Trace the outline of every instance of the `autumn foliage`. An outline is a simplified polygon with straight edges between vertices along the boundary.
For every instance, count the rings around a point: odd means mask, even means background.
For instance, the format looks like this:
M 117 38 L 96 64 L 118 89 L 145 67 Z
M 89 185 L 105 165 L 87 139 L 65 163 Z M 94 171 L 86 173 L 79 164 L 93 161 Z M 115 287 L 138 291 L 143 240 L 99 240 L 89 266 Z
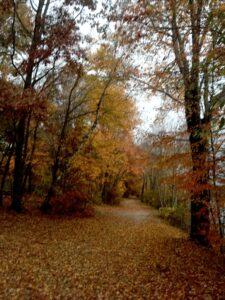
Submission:
M 225 207 L 225 53 L 225 0 L 121 0 L 117 1 L 91 0 L 0 0 L 0 250 L 0 298 L 7 299 L 224 299 Z
M 136 167 L 131 157 L 134 151 L 140 151 L 133 141 L 133 130 L 138 122 L 137 112 L 134 101 L 126 92 L 127 71 L 122 58 L 124 53 L 118 54 L 116 46 L 105 42 L 94 53 L 83 48 L 79 26 L 82 22 L 82 13 L 78 21 L 71 10 L 94 9 L 93 3 L 79 3 L 67 2 L 57 5 L 48 1 L 40 0 L 37 4 L 37 9 L 26 3 L 9 2 L 7 8 L 1 3 L 1 15 L 6 12 L 9 22 L 4 17 L 1 32 L 4 42 L 0 45 L 3 52 L 10 46 L 11 51 L 8 55 L 2 53 L 0 96 L 1 121 L 1 176 L 0 199 L 4 204 L 5 195 L 12 196 L 11 208 L 19 212 L 26 206 L 27 195 L 35 195 L 42 198 L 41 210 L 50 213 L 72 213 L 83 210 L 87 203 L 103 202 L 112 203 L 118 198 L 122 197 L 126 189 L 125 183 L 127 176 L 133 176 L 138 179 L 141 175 L 141 167 L 133 172 Z

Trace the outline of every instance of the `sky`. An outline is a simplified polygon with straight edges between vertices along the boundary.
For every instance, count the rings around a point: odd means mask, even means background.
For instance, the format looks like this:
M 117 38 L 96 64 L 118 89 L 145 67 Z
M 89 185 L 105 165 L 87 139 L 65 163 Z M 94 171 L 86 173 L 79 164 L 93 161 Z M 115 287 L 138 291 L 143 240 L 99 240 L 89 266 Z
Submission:
M 163 101 L 160 95 L 156 95 L 143 94 L 142 97 L 135 97 L 137 106 L 141 119 L 141 123 L 138 129 L 144 132 L 152 132 L 156 133 L 161 131 L 165 131 L 169 132 L 173 131 L 177 131 L 179 127 L 183 125 L 185 120 L 184 113 L 181 111 L 177 112 L 173 111 L 162 112 L 160 108 L 162 107 L 162 103 Z

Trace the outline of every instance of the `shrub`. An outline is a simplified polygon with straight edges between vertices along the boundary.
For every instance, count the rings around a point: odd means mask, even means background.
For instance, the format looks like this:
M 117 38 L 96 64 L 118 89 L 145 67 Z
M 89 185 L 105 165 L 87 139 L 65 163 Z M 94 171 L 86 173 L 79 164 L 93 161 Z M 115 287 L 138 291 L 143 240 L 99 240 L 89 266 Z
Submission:
M 183 206 L 179 206 L 175 207 L 162 207 L 159 209 L 159 213 L 160 217 L 166 220 L 171 224 L 175 226 L 177 226 L 183 229 L 187 229 L 188 227 L 188 220 L 189 218 L 187 208 Z
M 123 194 L 124 194 L 123 186 L 119 184 L 113 187 L 111 187 L 109 183 L 108 183 L 104 185 L 102 193 L 102 199 L 103 203 L 111 205 L 119 205 L 120 203 L 120 199 L 121 199 Z
M 93 216 L 94 212 L 92 207 L 88 204 L 88 198 L 86 194 L 80 191 L 74 190 L 73 191 L 69 191 L 60 196 L 58 196 L 54 197 L 51 201 L 52 211 L 53 214 L 66 215 L 75 215 L 81 217 L 86 217 Z
M 119 199 L 119 194 L 116 188 L 111 188 L 113 189 L 107 189 L 109 190 L 106 189 L 102 199 L 104 203 L 112 205 L 115 205 L 119 204 L 117 202 L 118 197 Z
M 141 198 L 142 202 L 143 202 L 157 209 L 158 209 L 162 206 L 161 205 L 157 191 L 150 190 L 148 189 L 143 195 L 142 200 Z
M 112 201 L 108 204 L 116 206 L 120 205 L 122 198 L 121 198 L 118 196 L 117 196 L 114 198 L 110 200 Z

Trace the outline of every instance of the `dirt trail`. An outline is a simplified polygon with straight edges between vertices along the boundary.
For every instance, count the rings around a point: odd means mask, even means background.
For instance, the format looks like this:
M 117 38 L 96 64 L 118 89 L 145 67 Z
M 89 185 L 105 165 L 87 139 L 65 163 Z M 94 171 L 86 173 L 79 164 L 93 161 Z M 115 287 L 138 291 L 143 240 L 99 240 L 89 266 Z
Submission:
M 113 214 L 122 217 L 129 218 L 129 219 L 139 223 L 140 222 L 146 221 L 149 219 L 153 222 L 160 222 L 160 220 L 157 216 L 157 212 L 152 209 L 151 210 L 146 206 L 142 204 L 141 203 L 138 199 L 132 199 L 134 198 L 130 199 L 124 199 L 119 208 L 119 210 L 114 210 Z
M 211 252 L 200 248 L 189 241 L 185 233 L 165 224 L 156 217 L 156 212 L 145 206 L 135 199 L 123 200 L 120 207 L 110 207 L 102 206 L 97 208 L 96 217 L 88 219 L 73 219 L 49 218 L 41 216 L 17 215 L 2 214 L 0 218 L 0 299 L 92 299 L 184 299 L 225 299 L 225 273 L 219 258 Z

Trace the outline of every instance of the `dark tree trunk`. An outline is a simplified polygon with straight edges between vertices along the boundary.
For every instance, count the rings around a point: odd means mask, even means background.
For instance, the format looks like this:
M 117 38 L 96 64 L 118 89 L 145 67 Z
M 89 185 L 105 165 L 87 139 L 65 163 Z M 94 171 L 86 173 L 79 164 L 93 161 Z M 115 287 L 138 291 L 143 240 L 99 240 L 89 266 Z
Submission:
M 197 86 L 193 88 L 193 84 L 190 84 L 191 90 L 187 91 L 185 97 L 185 104 L 187 125 L 189 134 L 189 140 L 191 152 L 193 173 L 193 177 L 192 179 L 194 184 L 191 193 L 191 220 L 190 237 L 195 241 L 205 246 L 209 246 L 210 215 L 210 210 L 209 206 L 210 198 L 210 193 L 208 185 L 208 171 L 207 158 L 208 148 L 207 125 L 201 120 L 200 115 L 200 109 L 199 105 L 200 101 Z
M 25 170 L 23 186 L 23 188 L 25 191 L 26 189 L 29 194 L 33 193 L 32 192 L 32 184 L 33 172 L 33 168 L 32 163 L 34 154 L 36 149 L 37 139 L 37 135 L 39 123 L 39 121 L 38 120 L 34 129 L 33 140 L 33 142 L 31 152 L 29 158 L 29 162 L 26 167 Z M 28 182 L 28 186 L 27 188 L 27 184 Z
M 190 142 L 192 150 L 193 172 L 194 176 L 195 188 L 192 192 L 191 203 L 191 226 L 190 237 L 198 242 L 203 245 L 208 246 L 209 244 L 210 218 L 210 209 L 209 205 L 210 201 L 210 191 L 208 187 L 208 178 L 207 155 L 207 150 L 206 146 L 205 141 L 199 138 L 199 142 L 190 138 Z
M 3 204 L 3 196 L 5 184 L 7 176 L 9 171 L 10 163 L 13 153 L 14 149 L 14 145 L 11 145 L 10 152 L 9 150 L 8 156 L 5 167 L 2 178 L 1 182 L 0 191 L 0 206 L 4 205 Z
M 22 181 L 23 183 L 24 167 L 23 150 L 24 146 L 25 130 L 26 119 L 25 115 L 20 118 L 17 128 L 16 135 L 15 157 L 14 178 L 13 182 L 12 201 L 11 208 L 17 212 L 21 212 L 22 210 L 22 204 L 23 188 Z
M 15 142 L 16 140 L 15 151 L 15 165 L 14 169 L 13 190 L 12 204 L 11 207 L 14 211 L 21 212 L 22 210 L 22 205 L 23 187 L 25 167 L 25 161 L 26 141 L 26 126 L 29 126 L 29 122 L 27 122 L 29 111 L 25 111 L 18 120 L 18 124 L 16 130 L 16 135 Z M 35 18 L 35 23 L 33 32 L 32 41 L 30 48 L 28 52 L 28 57 L 24 87 L 24 91 L 29 89 L 33 89 L 33 80 L 32 78 L 35 65 L 35 57 L 34 55 L 40 42 L 43 29 L 44 22 L 44 18 L 42 18 L 42 14 L 45 2 L 45 0 L 39 0 L 37 7 Z M 48 4 L 46 4 L 45 12 L 47 12 Z M 17 9 L 15 5 L 14 10 Z
M 146 182 L 145 175 L 143 175 L 143 181 L 141 191 L 141 201 L 144 201 L 144 195 Z

